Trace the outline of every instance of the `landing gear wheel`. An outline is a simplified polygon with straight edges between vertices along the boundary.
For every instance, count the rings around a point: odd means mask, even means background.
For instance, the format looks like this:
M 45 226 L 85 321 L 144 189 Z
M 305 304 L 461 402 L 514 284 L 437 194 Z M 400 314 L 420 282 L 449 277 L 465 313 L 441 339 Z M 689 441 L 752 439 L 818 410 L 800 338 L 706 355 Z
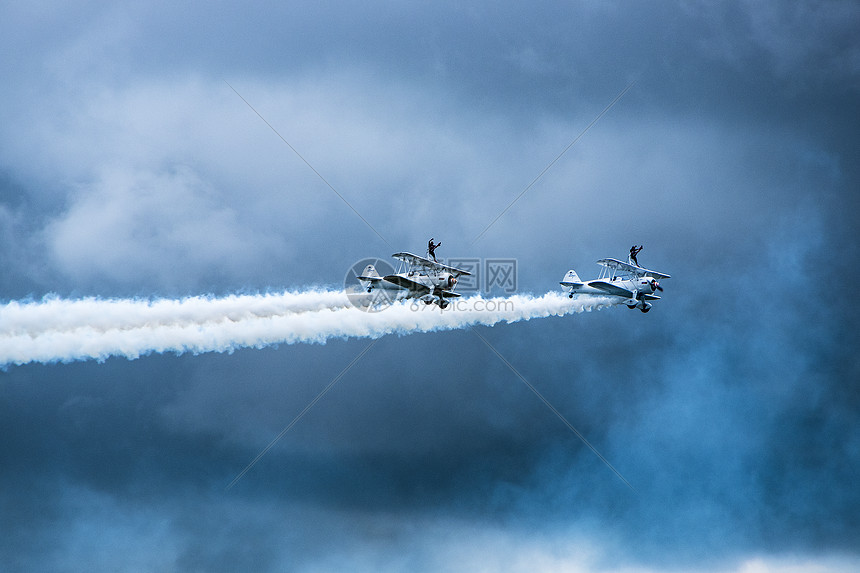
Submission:
M 650 307 L 644 307 L 640 309 L 642 313 L 646 313 L 650 311 Z

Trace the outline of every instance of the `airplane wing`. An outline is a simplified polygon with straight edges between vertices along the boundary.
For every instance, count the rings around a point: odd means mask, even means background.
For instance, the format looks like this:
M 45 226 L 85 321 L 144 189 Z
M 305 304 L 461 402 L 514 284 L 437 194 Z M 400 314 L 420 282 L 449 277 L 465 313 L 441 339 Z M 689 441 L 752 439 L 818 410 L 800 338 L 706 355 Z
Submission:
M 608 294 L 628 298 L 633 296 L 633 292 L 607 282 L 597 280 L 599 281 L 590 281 L 587 285 L 604 291 Z
M 576 287 L 583 286 L 584 283 L 580 282 L 561 281 L 559 284 L 563 286 L 572 287 Z
M 644 269 L 613 258 L 605 258 L 597 261 L 599 265 L 616 270 L 619 270 L 633 273 Z
M 672 277 L 669 275 L 646 269 L 645 271 L 647 271 L 642 275 L 658 279 L 667 279 Z
M 424 267 L 431 269 L 446 271 L 460 275 L 468 275 L 472 274 L 467 271 L 439 263 L 426 258 L 406 252 L 399 252 L 392 255 L 392 257 L 405 262 L 413 266 Z
M 597 263 L 602 266 L 616 270 L 628 272 L 636 276 L 645 276 L 657 279 L 664 279 L 671 278 L 670 275 L 664 274 L 641 267 L 636 266 L 613 258 L 599 259 Z
M 431 292 L 431 289 L 425 285 L 409 279 L 400 275 L 388 275 L 382 278 L 387 282 L 392 283 L 400 287 L 417 293 L 422 296 Z
M 442 290 L 440 294 L 444 297 L 461 297 L 461 295 L 455 292 Z
M 384 280 L 384 277 L 378 276 L 358 276 L 356 280 L 363 281 L 378 282 Z

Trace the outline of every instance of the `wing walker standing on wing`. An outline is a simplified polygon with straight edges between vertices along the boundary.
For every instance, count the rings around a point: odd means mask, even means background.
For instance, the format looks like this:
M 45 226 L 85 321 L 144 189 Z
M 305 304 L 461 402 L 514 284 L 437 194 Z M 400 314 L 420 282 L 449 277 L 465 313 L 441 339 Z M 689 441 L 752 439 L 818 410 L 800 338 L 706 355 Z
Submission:
M 436 261 L 435 250 L 437 248 L 443 243 L 439 242 L 434 245 L 434 239 L 431 237 L 428 243 L 428 248 L 427 250 L 428 254 L 428 258 L 432 257 L 434 262 Z
M 637 258 L 638 253 L 642 250 L 644 246 L 638 246 L 633 245 L 630 250 L 628 261 L 629 264 L 634 265 L 638 267 L 639 265 Z
M 651 308 L 651 302 L 662 298 L 652 293 L 664 290 L 657 280 L 667 279 L 671 276 L 641 267 L 636 260 L 636 255 L 644 248 L 634 246 L 630 249 L 629 262 L 625 262 L 611 258 L 601 259 L 596 262 L 603 267 L 597 280 L 582 281 L 574 270 L 569 270 L 561 282 L 562 290 L 569 293 L 571 299 L 574 295 L 583 294 L 616 297 L 631 309 L 639 308 L 643 313 L 647 313 Z
M 442 264 L 436 261 L 433 251 L 442 243 L 433 245 L 432 238 L 427 248 L 434 260 L 405 252 L 394 253 L 392 257 L 399 260 L 406 267 L 404 271 L 385 276 L 380 276 L 373 265 L 368 265 L 357 279 L 369 294 L 375 290 L 384 291 L 390 300 L 416 298 L 428 304 L 436 303 L 442 310 L 449 306 L 448 298 L 460 297 L 461 295 L 453 291 L 460 275 L 471 275 L 467 271 Z

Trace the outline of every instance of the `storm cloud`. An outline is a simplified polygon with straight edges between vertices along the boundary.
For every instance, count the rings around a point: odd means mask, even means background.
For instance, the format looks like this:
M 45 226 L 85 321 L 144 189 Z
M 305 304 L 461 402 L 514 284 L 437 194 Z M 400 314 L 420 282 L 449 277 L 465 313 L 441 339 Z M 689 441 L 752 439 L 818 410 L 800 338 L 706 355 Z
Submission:
M 151 3 L 144 6 L 106 2 L 10 5 L 0 24 L 4 85 L 0 101 L 0 305 L 32 305 L 44 300 L 158 300 L 339 289 L 354 262 L 403 250 L 419 253 L 432 235 L 446 259 L 516 260 L 516 297 L 554 292 L 568 268 L 589 279 L 599 257 L 623 258 L 631 244 L 643 244 L 642 265 L 673 275 L 649 315 L 617 307 L 594 313 L 377 339 L 234 350 L 231 354 L 153 354 L 134 360 L 12 365 L 0 373 L 0 560 L 9 571 L 141 570 L 222 571 L 410 570 L 854 571 L 860 530 L 860 366 L 856 354 L 860 315 L 851 297 L 858 273 L 860 9 L 851 2 L 803 2 L 784 5 L 749 2 L 431 4 Z M 636 488 L 631 490 L 531 392 L 530 383 Z M 333 380 L 339 380 L 232 488 L 225 487 Z M 631 88 L 583 135 L 583 130 L 630 84 Z M 574 140 L 575 144 L 528 189 L 529 184 Z M 521 198 L 474 240 L 525 189 Z

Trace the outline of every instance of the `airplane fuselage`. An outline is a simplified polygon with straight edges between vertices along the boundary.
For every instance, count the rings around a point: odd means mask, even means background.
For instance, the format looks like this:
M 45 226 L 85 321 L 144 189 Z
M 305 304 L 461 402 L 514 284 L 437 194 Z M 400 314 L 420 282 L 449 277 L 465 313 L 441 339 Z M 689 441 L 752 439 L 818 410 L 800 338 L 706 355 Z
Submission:
M 414 271 L 382 276 L 381 280 L 362 283 L 369 294 L 376 290 L 383 290 L 387 292 L 386 296 L 388 300 L 418 299 L 428 304 L 436 304 L 441 308 L 445 308 L 449 305 L 445 298 L 452 296 L 460 296 L 451 292 L 458 279 L 452 273 L 444 272 L 426 274 Z
M 432 291 L 439 289 L 451 289 L 457 284 L 457 278 L 450 273 L 442 273 L 430 275 L 416 272 L 407 272 L 383 276 L 382 280 L 368 286 L 373 289 L 379 288 L 393 290 L 397 290 L 406 289 L 418 293 L 425 294 L 425 289 Z
M 609 295 L 605 289 L 592 286 L 591 283 L 608 284 L 624 289 L 638 296 L 642 294 L 653 294 L 657 289 L 655 283 L 645 278 L 635 280 L 625 279 L 587 281 L 580 286 L 576 287 L 567 287 L 572 294 Z

